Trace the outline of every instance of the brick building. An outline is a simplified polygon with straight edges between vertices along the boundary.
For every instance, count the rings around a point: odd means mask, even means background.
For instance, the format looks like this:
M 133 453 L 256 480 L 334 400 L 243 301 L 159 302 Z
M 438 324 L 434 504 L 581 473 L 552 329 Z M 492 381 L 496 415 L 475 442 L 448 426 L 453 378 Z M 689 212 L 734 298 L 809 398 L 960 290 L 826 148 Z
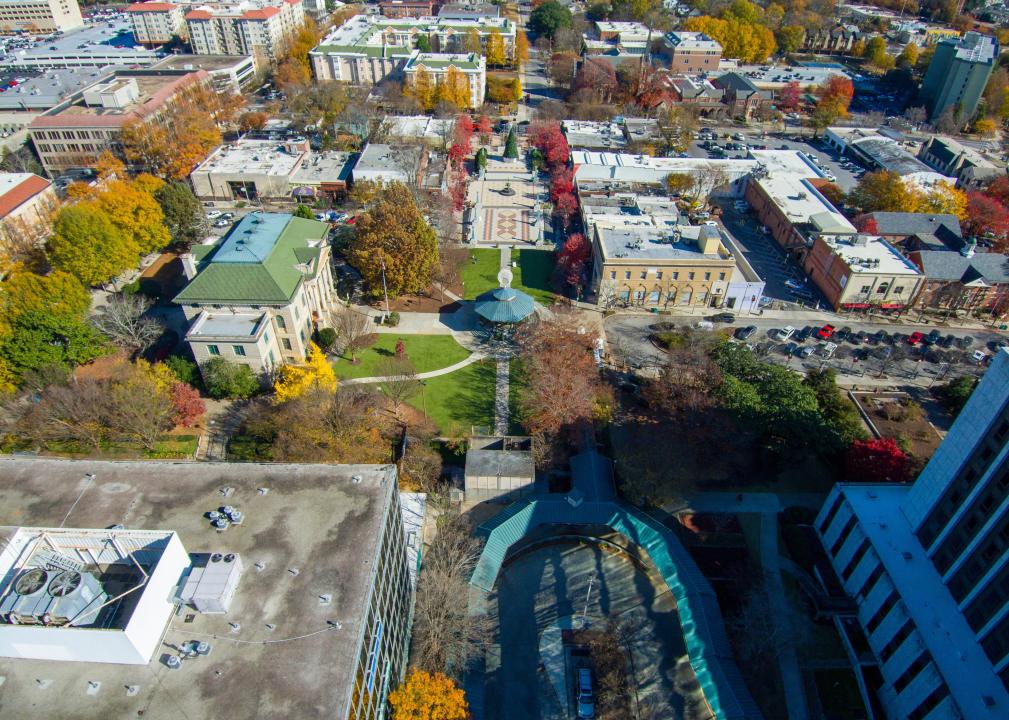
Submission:
M 669 61 L 670 71 L 674 73 L 685 73 L 692 74 L 709 73 L 717 71 L 721 60 L 722 48 L 718 42 L 703 33 L 695 32 L 676 31 L 668 33 L 663 37 L 663 53 Z

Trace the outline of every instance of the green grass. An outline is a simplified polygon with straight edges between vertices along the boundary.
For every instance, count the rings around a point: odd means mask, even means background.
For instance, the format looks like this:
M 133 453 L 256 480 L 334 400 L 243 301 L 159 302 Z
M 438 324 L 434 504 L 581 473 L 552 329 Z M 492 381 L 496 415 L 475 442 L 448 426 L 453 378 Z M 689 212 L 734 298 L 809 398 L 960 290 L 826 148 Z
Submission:
M 464 283 L 464 298 L 471 301 L 483 293 L 499 286 L 497 276 L 500 269 L 500 249 L 475 249 L 470 251 L 470 261 L 462 269 L 462 279 Z
M 557 296 L 553 291 L 552 279 L 556 258 L 556 253 L 542 250 L 522 249 L 512 249 L 511 260 L 518 263 L 512 287 L 527 293 L 543 305 L 551 305 Z
M 521 407 L 521 397 L 528 380 L 522 362 L 519 358 L 511 358 L 509 366 L 510 381 L 509 386 L 509 433 L 514 434 L 524 434 L 523 415 Z
M 412 399 L 410 404 L 424 412 L 436 423 L 442 435 L 452 436 L 469 433 L 471 427 L 477 425 L 492 426 L 494 421 L 494 406 L 496 367 L 494 360 L 482 360 L 451 373 L 425 380 L 422 391 Z
M 332 362 L 337 378 L 345 379 L 377 376 L 382 374 L 381 364 L 385 360 L 395 358 L 395 350 L 398 340 L 403 339 L 406 354 L 418 373 L 432 371 L 452 365 L 465 359 L 471 354 L 449 335 L 409 335 L 381 334 L 373 347 L 357 352 L 358 364 L 352 364 L 347 355 Z
M 153 450 L 146 449 L 139 441 L 125 440 L 104 442 L 99 450 L 87 444 L 69 441 L 58 441 L 46 442 L 41 452 L 41 455 L 78 458 L 127 459 L 182 459 L 194 457 L 197 448 L 198 437 L 194 435 L 180 435 L 176 436 L 166 436 L 156 442 Z M 13 447 L 7 450 L 29 449 Z

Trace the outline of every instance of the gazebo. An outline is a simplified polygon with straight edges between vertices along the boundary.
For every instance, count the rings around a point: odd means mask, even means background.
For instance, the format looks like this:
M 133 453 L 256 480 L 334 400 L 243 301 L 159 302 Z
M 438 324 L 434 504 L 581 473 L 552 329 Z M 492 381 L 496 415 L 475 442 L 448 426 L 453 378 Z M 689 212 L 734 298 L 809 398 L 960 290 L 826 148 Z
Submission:
M 512 279 L 512 272 L 506 268 L 499 271 L 498 278 L 500 287 L 482 294 L 476 298 L 475 307 L 477 314 L 487 322 L 495 326 L 508 325 L 516 325 L 527 319 L 535 311 L 535 301 L 527 294 L 510 287 Z

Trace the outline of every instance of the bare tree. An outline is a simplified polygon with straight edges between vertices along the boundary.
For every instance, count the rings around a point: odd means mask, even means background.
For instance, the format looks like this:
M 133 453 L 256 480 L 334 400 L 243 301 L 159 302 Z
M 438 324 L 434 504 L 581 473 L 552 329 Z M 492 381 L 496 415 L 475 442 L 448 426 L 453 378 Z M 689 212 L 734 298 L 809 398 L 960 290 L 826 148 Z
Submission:
M 109 421 L 119 436 L 136 438 L 146 450 L 154 450 L 157 442 L 167 430 L 174 426 L 175 410 L 166 392 L 158 387 L 157 382 L 151 374 L 139 370 L 131 365 L 126 377 L 114 379 L 109 382 L 106 389 L 108 399 Z
M 97 450 L 112 437 L 114 430 L 109 421 L 112 413 L 106 385 L 101 381 L 86 379 L 70 385 L 51 385 L 20 419 L 17 425 L 17 435 L 38 443 L 57 442 L 80 442 Z
M 647 385 L 645 396 L 649 403 L 674 417 L 681 417 L 690 428 L 696 425 L 699 414 L 713 406 L 716 402 L 713 394 L 721 383 L 721 372 L 709 356 L 710 347 L 713 341 L 708 337 L 684 328 L 679 341 L 669 347 L 666 364 L 661 370 L 658 378 Z
M 440 288 L 443 303 L 446 299 L 446 291 L 447 287 L 458 284 L 461 279 L 462 269 L 469 257 L 469 250 L 458 243 L 442 243 L 439 250 L 439 257 L 433 278 Z
M 392 412 L 397 418 L 402 405 L 418 393 L 421 387 L 421 381 L 417 376 L 415 366 L 406 356 L 402 357 L 389 358 L 378 364 L 377 371 L 379 376 L 387 378 L 381 385 L 381 392 L 392 404 Z
M 342 305 L 330 312 L 331 325 L 337 333 L 337 341 L 340 353 L 345 355 L 349 353 L 351 362 L 357 363 L 357 353 L 363 346 L 363 340 L 371 331 L 371 318 L 365 314 L 357 311 L 348 305 Z
M 469 579 L 481 553 L 481 543 L 473 536 L 467 520 L 452 510 L 438 518 L 437 536 L 425 552 L 425 562 L 419 578 L 415 605 L 411 655 L 413 666 L 431 672 L 444 672 L 457 676 L 462 673 L 468 661 L 483 652 L 490 637 L 491 623 L 488 615 L 470 612 L 469 596 L 471 591 Z
M 163 324 L 158 320 L 144 316 L 153 304 L 141 295 L 110 295 L 106 305 L 102 306 L 92 320 L 93 325 L 116 344 L 134 352 L 139 352 L 151 346 L 164 330 Z

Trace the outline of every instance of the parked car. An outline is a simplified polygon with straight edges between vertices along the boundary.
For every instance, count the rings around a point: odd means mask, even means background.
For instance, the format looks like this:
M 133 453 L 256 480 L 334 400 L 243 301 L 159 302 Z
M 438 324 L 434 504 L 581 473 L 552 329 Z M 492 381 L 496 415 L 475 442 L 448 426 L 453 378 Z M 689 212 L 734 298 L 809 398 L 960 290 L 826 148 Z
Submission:
M 874 344 L 885 344 L 889 343 L 889 334 L 884 330 L 879 330 L 870 337 L 871 342 Z
M 817 331 L 817 337 L 824 339 L 830 339 L 834 335 L 835 331 L 834 325 L 826 324 Z
M 804 283 L 794 279 L 789 278 L 783 282 L 788 287 L 797 290 L 803 289 Z
M 795 354 L 798 348 L 798 344 L 794 342 L 789 342 L 784 346 L 782 351 L 786 355 L 790 357 Z
M 811 336 L 815 329 L 811 326 L 806 326 L 797 332 L 794 338 L 797 342 L 804 342 Z
M 220 228 L 228 227 L 231 224 L 229 220 L 225 219 L 220 219 L 213 223 L 213 227 Z
M 974 350 L 971 355 L 972 358 L 975 362 L 980 363 L 984 362 L 988 356 L 984 351 L 980 350 Z
M 830 359 L 834 354 L 838 346 L 832 342 L 821 343 L 820 349 L 820 353 L 824 359 Z
M 752 325 L 736 329 L 735 336 L 737 339 L 745 341 L 754 335 L 757 331 L 757 327 Z
M 799 350 L 798 356 L 803 359 L 807 358 L 814 352 L 815 348 L 812 346 L 804 346 Z
M 958 347 L 965 350 L 972 346 L 974 342 L 974 338 L 971 336 L 964 336 L 958 339 Z
M 578 672 L 577 705 L 577 717 L 581 720 L 591 720 L 594 716 L 594 694 L 592 684 L 592 673 L 590 669 L 586 668 L 580 668 Z
M 714 330 L 714 324 L 707 320 L 702 320 L 697 322 L 695 326 L 696 328 L 704 330 Z
M 211 220 L 218 218 L 222 215 L 221 211 L 214 210 L 206 213 L 206 217 Z
M 722 312 L 709 316 L 707 319 L 712 322 L 731 323 L 735 322 L 735 314 L 728 312 Z
M 929 346 L 935 345 L 941 338 L 941 334 L 939 330 L 933 328 L 923 339 L 924 343 Z
M 778 330 L 777 335 L 777 339 L 783 342 L 788 340 L 794 335 L 796 331 L 794 327 L 790 326 L 786 326 Z
M 956 340 L 955 336 L 951 334 L 947 334 L 946 336 L 940 339 L 939 344 L 944 348 L 950 348 L 955 344 Z
M 920 344 L 925 337 L 923 333 L 917 331 L 910 334 L 907 339 L 907 344 L 912 346 L 916 346 Z

